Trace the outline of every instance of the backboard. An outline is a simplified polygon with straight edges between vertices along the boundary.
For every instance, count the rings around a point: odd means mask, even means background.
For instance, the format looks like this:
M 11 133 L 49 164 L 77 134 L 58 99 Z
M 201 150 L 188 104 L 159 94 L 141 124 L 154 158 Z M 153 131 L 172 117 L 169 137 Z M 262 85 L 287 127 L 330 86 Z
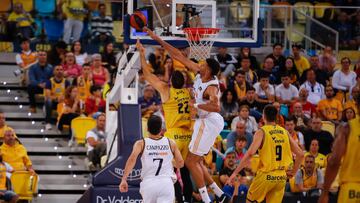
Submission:
M 217 38 L 214 39 L 214 46 L 221 47 L 257 47 L 261 45 L 261 36 L 263 24 L 259 17 L 259 0 L 252 0 L 236 1 L 229 3 L 224 0 L 133 0 L 128 0 L 127 12 L 128 14 L 124 19 L 124 35 L 125 43 L 134 44 L 138 37 L 143 44 L 158 44 L 145 33 L 141 31 L 137 31 L 129 26 L 129 17 L 134 11 L 139 10 L 147 17 L 148 22 L 147 26 L 163 39 L 176 47 L 187 46 L 187 43 L 183 29 L 189 27 L 221 28 L 221 30 Z

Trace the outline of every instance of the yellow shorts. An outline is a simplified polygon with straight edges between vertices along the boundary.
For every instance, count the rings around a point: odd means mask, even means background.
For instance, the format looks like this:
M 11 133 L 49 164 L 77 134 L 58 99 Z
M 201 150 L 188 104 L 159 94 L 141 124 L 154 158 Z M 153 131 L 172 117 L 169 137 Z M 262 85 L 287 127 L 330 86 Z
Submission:
M 360 203 L 360 183 L 344 183 L 340 185 L 340 189 L 338 197 L 338 203 Z
M 275 203 L 281 203 L 284 195 L 286 182 L 287 178 L 286 173 L 284 170 L 275 170 L 277 171 L 268 172 L 264 172 L 258 171 L 251 184 L 247 195 L 247 200 L 251 202 L 262 202 L 266 197 L 266 202 Z
M 188 147 L 191 140 L 192 133 L 193 132 L 188 129 L 176 128 L 170 128 L 172 129 L 167 129 L 167 130 L 164 135 L 166 137 L 174 140 L 178 148 L 181 153 L 184 160 L 185 160 L 186 157 L 189 150 L 189 147 Z

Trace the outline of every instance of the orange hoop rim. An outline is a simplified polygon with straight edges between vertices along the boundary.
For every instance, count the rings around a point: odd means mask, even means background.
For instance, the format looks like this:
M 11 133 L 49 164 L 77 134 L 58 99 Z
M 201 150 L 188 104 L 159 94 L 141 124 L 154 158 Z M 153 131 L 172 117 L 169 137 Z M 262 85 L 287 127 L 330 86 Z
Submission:
M 220 30 L 220 28 L 184 28 L 183 31 L 189 36 L 187 36 L 189 40 L 199 41 L 204 35 L 209 35 L 209 36 L 217 34 Z M 190 37 L 191 36 L 193 37 Z

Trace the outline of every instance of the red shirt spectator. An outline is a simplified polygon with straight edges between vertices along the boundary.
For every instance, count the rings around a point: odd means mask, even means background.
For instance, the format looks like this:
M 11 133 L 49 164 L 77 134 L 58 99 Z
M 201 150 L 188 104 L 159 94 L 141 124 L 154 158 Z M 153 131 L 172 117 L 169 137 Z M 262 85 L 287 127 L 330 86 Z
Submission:
M 103 112 L 105 111 L 105 107 L 106 103 L 105 100 L 102 99 L 101 94 L 102 96 L 101 87 L 99 86 L 91 86 L 90 90 L 91 96 L 88 97 L 85 102 L 85 112 L 88 116 L 92 116 L 95 113 L 100 111 Z

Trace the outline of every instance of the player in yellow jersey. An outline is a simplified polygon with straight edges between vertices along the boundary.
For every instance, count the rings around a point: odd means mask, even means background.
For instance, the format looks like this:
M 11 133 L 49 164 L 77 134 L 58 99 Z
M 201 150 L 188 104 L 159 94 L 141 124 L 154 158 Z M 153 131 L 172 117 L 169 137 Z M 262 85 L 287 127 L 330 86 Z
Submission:
M 360 118 L 358 114 L 356 118 L 351 120 L 346 123 L 340 124 L 337 129 L 336 133 L 336 137 L 333 146 L 332 150 L 332 154 L 330 155 L 326 169 L 324 182 L 323 191 L 319 199 L 319 203 L 328 203 L 328 197 L 330 188 L 332 183 L 336 177 L 339 170 L 340 185 L 340 191 L 338 195 L 338 203 L 356 203 L 360 202 L 360 173 L 358 172 L 360 168 L 360 130 L 359 126 L 360 122 Z M 359 113 L 360 107 L 360 94 L 355 94 L 354 99 L 358 111 Z M 339 169 L 341 164 L 341 169 Z
M 167 83 L 161 80 L 151 72 L 151 67 L 147 64 L 145 56 L 145 49 L 138 40 L 137 44 L 137 48 L 140 53 L 141 64 L 145 80 L 149 82 L 160 94 L 165 120 L 166 129 L 165 136 L 166 137 L 174 140 L 184 160 L 186 159 L 189 149 L 188 147 L 191 140 L 192 133 L 191 129 L 191 120 L 189 108 L 189 102 L 191 98 L 190 91 L 186 88 L 184 88 L 185 80 L 182 72 L 178 71 L 173 71 L 171 78 L 171 86 Z M 184 185 L 184 193 L 185 201 L 190 202 L 192 195 L 192 188 L 190 176 L 188 169 L 184 166 L 180 171 Z
M 278 203 L 282 202 L 287 178 L 295 175 L 301 164 L 304 155 L 301 149 L 295 141 L 291 137 L 286 130 L 275 123 L 277 114 L 277 109 L 271 105 L 267 105 L 263 111 L 263 118 L 266 124 L 258 130 L 254 135 L 253 141 L 250 147 L 238 166 L 233 173 L 227 182 L 229 185 L 235 177 L 249 162 L 251 157 L 259 150 L 259 165 L 256 174 L 247 194 L 247 202 L 262 202 L 265 198 L 267 202 L 274 203 Z M 293 164 L 292 152 L 295 154 L 295 163 Z

